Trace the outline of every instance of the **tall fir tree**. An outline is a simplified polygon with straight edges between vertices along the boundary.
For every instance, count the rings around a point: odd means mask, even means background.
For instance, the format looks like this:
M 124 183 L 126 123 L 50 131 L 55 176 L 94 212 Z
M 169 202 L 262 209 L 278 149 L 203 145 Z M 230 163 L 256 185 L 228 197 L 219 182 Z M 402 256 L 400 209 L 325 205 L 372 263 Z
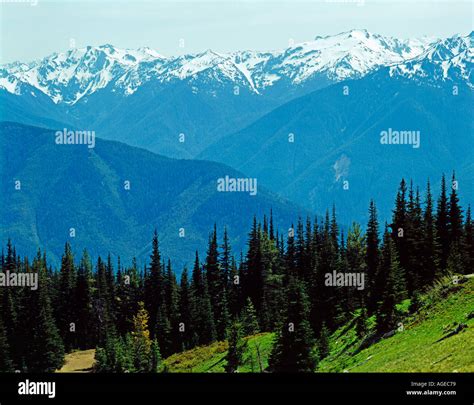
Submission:
M 462 210 L 459 204 L 458 189 L 458 182 L 456 179 L 454 171 L 453 173 L 451 183 L 451 190 L 449 199 L 448 210 L 449 238 L 451 244 L 460 244 L 463 234 L 463 219 Z
M 425 201 L 425 205 L 423 215 L 421 257 L 422 278 L 426 285 L 431 285 L 435 279 L 439 271 L 438 268 L 439 247 L 436 233 L 435 220 L 433 214 L 433 202 L 430 183 L 428 180 Z
M 392 242 L 390 235 L 386 227 L 384 234 L 381 252 L 381 258 L 376 282 L 377 288 L 376 287 L 377 296 L 375 297 L 377 306 L 376 319 L 377 331 L 381 333 L 389 330 L 395 325 L 396 315 L 396 305 L 402 292 L 400 290 L 405 283 L 401 275 L 400 269 L 395 249 Z
M 246 343 L 242 338 L 241 325 L 237 322 L 234 321 L 231 325 L 229 329 L 229 340 L 228 345 L 229 345 L 227 354 L 225 358 L 226 361 L 225 370 L 228 373 L 233 373 L 237 372 L 238 368 L 243 362 L 243 355 L 245 351 Z
M 58 323 L 58 327 L 66 350 L 69 351 L 77 344 L 76 339 L 75 328 L 77 321 L 77 316 L 76 312 L 77 306 L 74 301 L 76 288 L 76 277 L 77 277 L 72 250 L 70 244 L 66 243 L 62 258 L 60 271 L 59 274 L 59 282 L 57 294 L 57 302 L 55 306 L 56 310 L 56 318 Z
M 437 234 L 440 246 L 439 257 L 439 265 L 442 272 L 446 270 L 449 253 L 450 245 L 449 214 L 448 200 L 447 195 L 446 182 L 444 174 L 443 174 L 441 182 L 441 190 L 437 205 L 436 220 L 436 234 Z
M 28 347 L 28 351 L 27 368 L 29 372 L 53 372 L 61 367 L 64 362 L 64 346 L 54 320 L 50 297 L 50 284 L 47 275 L 46 264 L 38 251 L 38 254 L 33 262 L 33 272 L 38 273 L 38 285 L 40 286 L 36 291 L 32 291 L 30 297 L 31 307 L 36 309 L 30 327 L 30 341 Z
M 369 206 L 369 219 L 367 227 L 366 236 L 367 245 L 366 250 L 366 263 L 368 283 L 367 281 L 368 287 L 369 287 L 367 301 L 367 308 L 370 315 L 376 310 L 377 303 L 377 299 L 380 295 L 380 291 L 378 291 L 376 283 L 376 277 L 379 264 L 379 234 L 377 214 L 375 203 L 372 199 Z
M 314 347 L 315 342 L 309 321 L 309 302 L 302 282 L 292 277 L 289 284 L 288 289 L 286 316 L 284 321 L 278 333 L 269 361 L 269 367 L 272 372 L 314 372 L 317 364 L 317 358 Z
M 182 273 L 181 278 L 179 294 L 179 312 L 180 316 L 179 321 L 179 326 L 185 329 L 178 330 L 182 335 L 183 349 L 189 349 L 193 346 L 192 335 L 193 326 L 192 323 L 192 303 L 194 300 L 190 286 L 188 275 L 188 269 L 185 267 Z
M 221 340 L 225 340 L 229 323 L 229 317 L 227 300 L 225 275 L 219 264 L 219 255 L 218 250 L 216 225 L 214 225 L 214 230 L 210 238 L 208 248 L 205 267 L 206 269 L 207 281 L 209 294 L 214 316 L 214 322 L 217 334 L 217 339 Z
M 152 327 L 151 330 L 151 335 L 153 339 L 155 335 L 154 325 L 156 325 L 158 314 L 162 309 L 164 302 L 164 281 L 163 270 L 161 260 L 161 254 L 159 248 L 159 244 L 157 232 L 155 230 L 152 242 L 152 252 L 150 258 L 150 264 L 145 282 L 145 306 L 150 318 Z
M 198 253 L 197 251 L 192 276 L 192 282 L 191 287 L 193 299 L 191 304 L 191 308 L 193 332 L 193 340 L 197 346 L 197 344 L 204 345 L 216 340 L 216 332 L 213 313 L 207 284 L 207 280 L 205 272 L 202 271 Z
M 474 272 L 474 229 L 473 222 L 471 216 L 471 209 L 469 205 L 466 212 L 466 217 L 464 227 L 464 236 L 462 245 L 463 257 L 463 264 L 464 274 L 469 274 Z

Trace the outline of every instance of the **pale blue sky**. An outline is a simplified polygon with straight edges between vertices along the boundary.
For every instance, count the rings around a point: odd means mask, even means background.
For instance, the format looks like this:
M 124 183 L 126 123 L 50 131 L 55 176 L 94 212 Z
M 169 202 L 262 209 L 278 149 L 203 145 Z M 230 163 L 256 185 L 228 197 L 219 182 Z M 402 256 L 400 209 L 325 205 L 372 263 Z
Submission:
M 425 35 L 443 37 L 458 33 L 468 34 L 473 28 L 473 0 L 426 1 L 404 0 L 310 0 L 300 1 L 276 0 L 163 1 L 150 2 L 96 1 L 76 1 L 66 0 L 56 1 L 30 0 L 39 4 L 33 5 L 25 0 L 3 0 L 0 6 L 1 39 L 0 46 L 0 64 L 15 61 L 28 61 L 43 57 L 54 52 L 67 50 L 73 38 L 76 47 L 109 43 L 118 47 L 133 48 L 148 46 L 167 56 L 198 52 L 208 49 L 224 52 L 244 49 L 269 50 L 286 48 L 291 38 L 296 42 L 309 40 L 318 35 L 334 34 L 354 28 L 365 28 L 372 32 L 405 38 Z M 184 39 L 184 48 L 180 48 L 180 39 Z M 364 2 L 358 6 L 355 1 Z

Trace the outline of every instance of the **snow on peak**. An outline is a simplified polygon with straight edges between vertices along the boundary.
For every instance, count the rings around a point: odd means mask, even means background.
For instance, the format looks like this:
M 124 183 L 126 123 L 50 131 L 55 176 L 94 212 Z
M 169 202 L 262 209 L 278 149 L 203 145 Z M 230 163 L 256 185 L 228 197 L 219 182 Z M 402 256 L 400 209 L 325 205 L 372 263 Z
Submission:
M 70 49 L 66 52 L 53 54 L 43 59 L 29 63 L 16 63 L 0 66 L 0 87 L 13 94 L 20 94 L 25 83 L 47 94 L 55 103 L 74 104 L 83 98 L 108 87 L 119 94 L 131 95 L 150 80 L 162 83 L 187 80 L 194 87 L 201 79 L 211 90 L 225 82 L 244 87 L 258 95 L 280 82 L 300 85 L 314 78 L 323 77 L 330 81 L 339 81 L 352 78 L 359 78 L 381 67 L 390 67 L 391 74 L 415 75 L 420 71 L 425 60 L 439 64 L 444 76 L 451 73 L 455 65 L 461 76 L 468 77 L 472 66 L 473 32 L 466 36 L 456 36 L 442 40 L 424 38 L 403 40 L 371 33 L 364 29 L 355 29 L 335 35 L 317 36 L 311 41 L 295 44 L 281 51 L 268 52 L 244 51 L 225 54 L 209 50 L 199 53 L 167 58 L 151 48 L 121 49 L 109 44 Z
M 474 79 L 471 73 L 473 68 L 474 56 L 474 37 L 472 31 L 469 35 L 463 36 L 457 34 L 449 38 L 437 41 L 430 46 L 419 56 L 412 59 L 391 67 L 389 72 L 391 76 L 401 76 L 412 79 L 431 82 L 451 80 L 455 82 L 464 82 L 474 89 Z

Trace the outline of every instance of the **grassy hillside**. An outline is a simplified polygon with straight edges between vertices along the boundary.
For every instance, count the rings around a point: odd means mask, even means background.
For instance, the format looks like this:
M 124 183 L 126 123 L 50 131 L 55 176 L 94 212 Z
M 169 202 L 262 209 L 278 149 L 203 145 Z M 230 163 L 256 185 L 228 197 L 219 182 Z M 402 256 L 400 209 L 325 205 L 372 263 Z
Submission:
M 227 342 L 217 342 L 209 346 L 199 347 L 182 353 L 174 354 L 165 360 L 165 368 L 170 372 L 224 372 L 225 361 L 225 357 L 227 353 Z M 246 338 L 247 344 L 247 348 L 244 355 L 244 364 L 239 368 L 239 372 L 258 372 L 268 367 L 268 359 L 271 351 L 274 335 L 271 333 L 264 333 L 251 336 Z
M 420 298 L 420 309 L 413 314 L 408 313 L 410 302 L 406 300 L 398 306 L 399 311 L 406 314 L 401 326 L 393 336 L 381 340 L 365 349 L 361 349 L 361 340 L 357 338 L 353 321 L 340 328 L 330 338 L 330 355 L 321 361 L 316 371 L 323 372 L 474 372 L 474 298 L 474 278 L 471 277 L 454 284 L 450 278 L 439 283 L 428 293 Z M 196 348 L 186 352 L 173 355 L 165 360 L 166 366 L 170 372 L 223 372 L 227 347 L 226 342 L 218 342 L 209 346 Z M 258 372 L 262 363 L 264 370 L 268 363 L 268 358 L 271 351 L 274 334 L 267 333 L 249 337 L 247 349 L 244 356 L 244 364 L 239 368 L 240 372 Z M 369 319 L 369 332 L 373 325 L 373 319 Z M 449 336 L 457 328 L 460 332 Z M 256 354 L 259 346 L 260 356 Z
M 440 283 L 421 299 L 422 308 L 414 314 L 405 318 L 400 329 L 394 336 L 382 340 L 366 349 L 359 351 L 360 342 L 355 335 L 355 328 L 351 326 L 340 329 L 333 334 L 330 345 L 331 350 L 330 355 L 320 363 L 319 370 L 325 372 L 474 372 L 474 310 L 474 278 L 470 278 L 457 284 L 450 282 L 446 279 L 444 283 Z M 450 336 L 457 328 L 460 332 Z
M 438 284 L 420 299 L 419 310 L 412 314 L 408 312 L 410 302 L 406 300 L 398 306 L 399 311 L 406 314 L 401 326 L 393 336 L 381 340 L 362 350 L 361 340 L 357 338 L 354 320 L 337 330 L 330 338 L 330 354 L 319 363 L 317 372 L 474 372 L 474 285 L 474 276 L 459 281 L 457 285 L 447 278 Z M 169 372 L 224 372 L 227 342 L 216 342 L 211 345 L 195 348 L 191 350 L 173 355 L 164 360 L 165 369 Z M 238 372 L 259 372 L 267 368 L 274 337 L 274 333 L 261 333 L 247 338 L 247 348 L 244 355 L 244 361 Z M 94 359 L 94 350 L 70 353 L 66 358 L 66 364 L 59 372 L 90 372 Z M 369 330 L 374 327 L 373 319 L 369 319 Z

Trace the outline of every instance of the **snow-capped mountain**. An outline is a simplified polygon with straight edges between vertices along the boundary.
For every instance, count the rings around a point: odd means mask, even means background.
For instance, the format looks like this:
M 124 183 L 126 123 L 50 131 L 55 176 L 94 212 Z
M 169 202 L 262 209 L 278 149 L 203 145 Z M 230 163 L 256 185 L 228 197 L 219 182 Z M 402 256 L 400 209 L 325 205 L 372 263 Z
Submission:
M 464 36 L 457 35 L 447 39 L 439 41 L 434 44 L 418 56 L 404 63 L 391 67 L 390 72 L 390 76 L 401 76 L 420 81 L 431 83 L 439 81 L 453 80 L 457 82 L 464 82 L 474 89 L 474 78 L 472 74 L 474 59 L 474 31 L 468 35 Z
M 261 94 L 279 85 L 303 86 L 317 78 L 332 82 L 362 77 L 380 67 L 408 64 L 412 60 L 429 55 L 433 48 L 446 45 L 454 58 L 458 54 L 461 64 L 468 55 L 460 55 L 452 39 L 437 41 L 429 38 L 404 40 L 381 36 L 364 30 L 353 30 L 332 36 L 318 37 L 311 41 L 293 45 L 282 51 L 274 52 L 262 52 L 246 51 L 223 54 L 209 50 L 202 53 L 175 57 L 166 57 L 149 48 L 142 48 L 134 50 L 116 48 L 110 45 L 70 50 L 64 53 L 57 53 L 31 63 L 13 63 L 0 67 L 0 87 L 13 94 L 21 94 L 32 87 L 46 94 L 56 103 L 74 104 L 83 98 L 110 86 L 111 90 L 127 96 L 136 92 L 141 86 L 152 81 L 163 84 L 186 81 L 198 90 L 203 83 L 212 85 L 205 91 L 213 91 L 227 84 L 242 87 L 255 94 Z M 472 45 L 469 51 L 472 56 Z

